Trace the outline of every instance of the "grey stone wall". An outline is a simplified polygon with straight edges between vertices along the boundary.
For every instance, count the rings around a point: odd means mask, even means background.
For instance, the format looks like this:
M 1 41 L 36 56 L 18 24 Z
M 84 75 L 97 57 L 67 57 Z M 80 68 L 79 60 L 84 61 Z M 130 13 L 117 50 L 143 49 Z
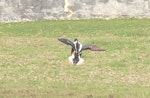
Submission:
M 82 18 L 108 18 L 127 17 L 145 17 L 150 18 L 150 0 L 0 0 L 0 22 L 11 21 L 21 21 L 32 20 L 51 19 L 66 19 Z

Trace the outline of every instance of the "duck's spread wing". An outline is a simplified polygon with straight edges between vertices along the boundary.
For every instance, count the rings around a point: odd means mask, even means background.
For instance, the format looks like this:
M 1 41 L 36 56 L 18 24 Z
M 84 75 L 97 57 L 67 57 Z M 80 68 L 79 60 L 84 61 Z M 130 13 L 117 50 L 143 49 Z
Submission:
M 82 48 L 82 50 L 86 50 L 97 51 L 105 51 L 105 49 L 103 49 L 95 45 L 83 45 Z
M 67 39 L 63 38 L 61 38 L 57 39 L 63 43 L 68 44 L 66 45 L 71 45 L 74 50 L 75 48 L 74 43 L 71 41 Z

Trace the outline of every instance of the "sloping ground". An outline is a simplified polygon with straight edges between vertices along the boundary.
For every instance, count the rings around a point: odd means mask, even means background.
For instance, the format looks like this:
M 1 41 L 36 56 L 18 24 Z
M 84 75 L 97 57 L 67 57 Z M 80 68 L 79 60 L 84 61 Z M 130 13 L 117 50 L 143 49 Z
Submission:
M 56 21 L 42 21 L 30 22 L 14 23 L 0 24 L 0 92 L 0 97 L 5 98 L 22 98 L 26 97 L 30 98 L 34 97 L 39 98 L 50 98 L 48 97 L 57 98 L 114 98 L 148 98 L 150 95 L 150 53 L 150 48 L 149 50 L 150 42 L 150 23 L 150 19 L 125 19 L 103 20 L 95 19 L 93 20 L 78 20 Z M 101 46 L 107 50 L 106 52 L 96 52 L 86 51 L 82 54 L 85 61 L 84 65 L 78 66 L 68 65 L 66 62 L 67 58 L 70 54 L 70 47 L 61 43 L 56 39 L 60 37 L 64 37 L 72 40 L 77 37 L 82 43 L 90 43 Z

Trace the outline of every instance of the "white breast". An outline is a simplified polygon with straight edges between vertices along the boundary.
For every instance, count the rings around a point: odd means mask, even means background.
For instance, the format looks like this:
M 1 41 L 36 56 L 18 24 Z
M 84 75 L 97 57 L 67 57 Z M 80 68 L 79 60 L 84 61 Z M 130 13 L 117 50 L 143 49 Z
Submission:
M 72 56 L 68 57 L 69 62 L 72 64 L 73 64 L 73 61 L 74 55 L 70 55 Z M 75 65 L 79 65 L 83 64 L 84 60 L 80 57 L 79 58 L 79 62 Z

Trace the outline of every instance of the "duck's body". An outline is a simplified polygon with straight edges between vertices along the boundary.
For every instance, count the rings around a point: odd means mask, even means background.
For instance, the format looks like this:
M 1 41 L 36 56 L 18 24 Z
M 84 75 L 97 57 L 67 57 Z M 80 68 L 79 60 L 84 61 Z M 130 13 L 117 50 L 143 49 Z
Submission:
M 89 50 L 87 49 L 94 51 L 104 51 L 106 50 L 102 49 L 101 48 L 94 45 L 82 45 L 76 38 L 73 43 L 72 41 L 71 41 L 67 39 L 61 38 L 59 39 L 58 40 L 68 45 L 71 45 L 72 47 L 71 51 L 71 55 L 72 56 L 68 57 L 68 59 L 71 64 L 78 65 L 83 64 L 84 61 L 81 57 L 83 49 L 84 50 Z
M 72 55 L 68 57 L 68 60 L 70 64 L 74 64 L 73 60 L 75 57 L 73 53 Z M 79 61 L 74 65 L 80 65 L 84 63 L 84 59 L 79 56 Z

